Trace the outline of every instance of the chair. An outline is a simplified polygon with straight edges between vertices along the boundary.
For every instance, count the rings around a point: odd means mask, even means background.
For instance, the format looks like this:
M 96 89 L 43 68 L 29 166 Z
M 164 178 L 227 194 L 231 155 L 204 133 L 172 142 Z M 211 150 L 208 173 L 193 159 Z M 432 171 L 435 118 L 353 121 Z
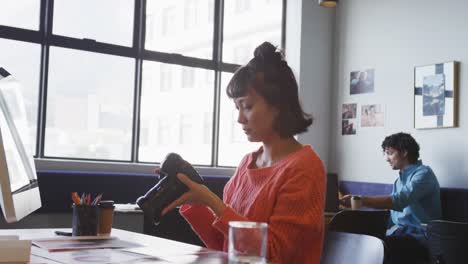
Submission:
M 371 236 L 359 234 L 355 234 L 340 232 L 334 232 L 328 231 L 325 235 L 324 245 L 320 263 L 325 264 L 355 263 L 364 264 L 381 264 L 384 260 L 384 245 L 381 239 Z
M 345 210 L 337 213 L 331 220 L 328 226 L 329 231 L 335 231 L 369 235 L 384 239 L 386 234 L 390 213 L 388 210 L 375 210 L 371 211 L 353 210 Z
M 325 212 L 338 212 L 339 210 L 339 199 L 338 194 L 339 190 L 338 185 L 338 175 L 334 173 L 328 173 L 327 176 L 326 198 L 325 208 Z
M 467 248 L 468 240 L 468 223 L 455 222 L 439 220 L 435 220 L 428 223 L 426 233 L 428 244 L 432 257 L 433 263 L 449 264 L 456 263 L 468 263 L 468 252 Z

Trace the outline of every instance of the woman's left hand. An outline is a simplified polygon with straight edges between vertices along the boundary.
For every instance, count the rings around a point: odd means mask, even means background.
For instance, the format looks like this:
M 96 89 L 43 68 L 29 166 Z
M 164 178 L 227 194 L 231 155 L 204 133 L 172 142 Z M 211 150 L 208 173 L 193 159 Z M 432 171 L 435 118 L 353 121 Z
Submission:
M 208 206 L 219 216 L 226 207 L 222 200 L 215 194 L 208 189 L 205 185 L 199 184 L 189 179 L 186 175 L 182 173 L 178 173 L 177 177 L 181 182 L 187 186 L 189 190 L 177 199 L 164 208 L 162 212 L 162 215 L 173 209 L 178 206 L 185 204 L 200 204 Z

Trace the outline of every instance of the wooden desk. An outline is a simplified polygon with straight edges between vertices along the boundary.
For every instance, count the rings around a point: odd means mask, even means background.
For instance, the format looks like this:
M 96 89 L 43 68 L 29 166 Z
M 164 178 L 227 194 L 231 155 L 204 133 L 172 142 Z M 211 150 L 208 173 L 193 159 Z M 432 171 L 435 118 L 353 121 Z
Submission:
M 134 263 L 176 263 L 180 264 L 191 263 L 208 263 L 213 264 L 224 263 L 228 263 L 228 258 L 226 253 L 207 249 L 202 247 L 142 234 L 118 229 L 112 229 L 112 236 L 118 237 L 119 239 L 140 244 L 146 249 L 152 252 L 152 256 L 160 257 L 163 260 L 148 260 L 140 262 L 131 262 Z M 66 231 L 71 231 L 68 229 L 6 229 L 0 230 L 0 235 L 19 235 L 21 239 L 31 239 L 57 237 L 53 232 L 57 230 Z M 32 251 L 30 263 L 46 263 L 57 264 L 58 262 L 47 259 L 48 255 L 53 254 L 42 249 L 32 246 L 31 253 Z

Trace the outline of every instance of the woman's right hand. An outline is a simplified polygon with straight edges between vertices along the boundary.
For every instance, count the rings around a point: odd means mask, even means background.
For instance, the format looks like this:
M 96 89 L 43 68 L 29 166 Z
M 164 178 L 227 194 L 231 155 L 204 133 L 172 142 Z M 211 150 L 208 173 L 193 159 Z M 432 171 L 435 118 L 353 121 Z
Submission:
M 224 210 L 226 206 L 222 200 L 215 194 L 208 189 L 205 185 L 195 182 L 188 178 L 185 174 L 181 173 L 177 173 L 177 177 L 183 184 L 187 186 L 189 190 L 183 194 L 177 199 L 164 208 L 162 212 L 162 215 L 173 209 L 178 206 L 185 204 L 199 204 L 204 205 L 210 207 L 217 216 L 221 215 Z

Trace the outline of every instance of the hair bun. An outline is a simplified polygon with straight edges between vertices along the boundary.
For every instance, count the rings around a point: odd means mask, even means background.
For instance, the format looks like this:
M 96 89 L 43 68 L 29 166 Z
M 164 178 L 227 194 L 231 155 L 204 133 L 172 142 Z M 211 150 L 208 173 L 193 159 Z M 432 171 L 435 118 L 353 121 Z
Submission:
M 264 42 L 256 48 L 254 52 L 254 56 L 256 59 L 260 59 L 264 61 L 270 61 L 281 62 L 282 58 L 281 52 L 277 52 L 277 48 L 272 44 L 269 42 Z

